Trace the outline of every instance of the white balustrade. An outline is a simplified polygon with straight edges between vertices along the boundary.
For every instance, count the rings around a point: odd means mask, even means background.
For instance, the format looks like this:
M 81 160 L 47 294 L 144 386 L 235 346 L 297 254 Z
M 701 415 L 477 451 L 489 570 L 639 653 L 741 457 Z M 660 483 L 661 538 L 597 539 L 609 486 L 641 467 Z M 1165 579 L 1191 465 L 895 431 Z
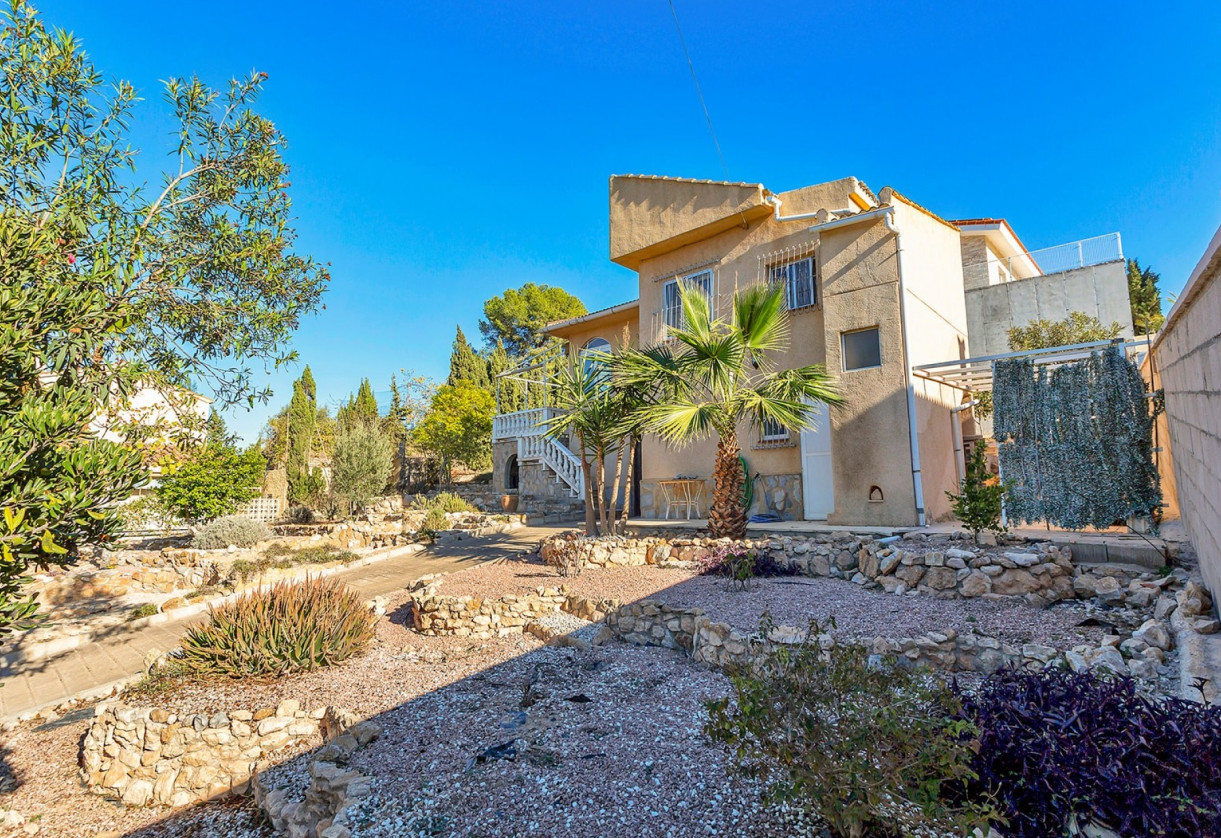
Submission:
M 556 408 L 537 408 L 495 416 L 493 420 L 493 431 L 492 438 L 494 442 L 510 439 L 542 435 L 547 430 L 543 423 L 559 414 Z

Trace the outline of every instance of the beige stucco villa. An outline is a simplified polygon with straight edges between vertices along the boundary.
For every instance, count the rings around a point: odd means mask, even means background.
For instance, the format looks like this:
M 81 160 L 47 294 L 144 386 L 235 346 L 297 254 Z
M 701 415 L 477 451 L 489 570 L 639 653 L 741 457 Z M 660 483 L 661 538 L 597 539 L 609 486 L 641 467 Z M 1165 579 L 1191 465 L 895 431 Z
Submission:
M 945 492 L 956 488 L 962 466 L 959 440 L 974 434 L 967 392 L 919 373 L 919 365 L 971 357 L 976 347 L 996 345 L 976 338 L 975 331 L 999 333 L 1038 317 L 1063 318 L 1071 309 L 1099 315 L 1097 299 L 1123 294 L 1113 316 L 1132 334 L 1118 235 L 1109 258 L 1065 267 L 1090 272 L 1089 282 L 1067 283 L 1044 269 L 1001 218 L 949 222 L 888 187 L 876 194 L 853 176 L 777 194 L 758 184 L 629 175 L 610 179 L 610 259 L 637 274 L 637 299 L 549 326 L 550 334 L 565 341 L 571 353 L 665 340 L 667 328 L 681 323 L 678 286 L 695 287 L 709 296 L 717 315 L 728 315 L 734 291 L 762 282 L 782 283 L 791 317 L 791 347 L 775 361 L 780 367 L 822 363 L 837 376 L 846 405 L 820 412 L 815 428 L 801 432 L 779 427 L 740 430 L 747 473 L 755 488 L 752 512 L 845 525 L 915 526 L 950 516 Z M 524 501 L 580 497 L 579 468 L 571 451 L 535 431 L 544 409 L 497 416 L 493 433 L 497 488 L 520 493 Z M 632 487 L 633 511 L 645 517 L 666 516 L 669 495 L 662 484 L 679 476 L 703 479 L 710 497 L 714 442 L 673 449 L 654 437 L 644 439 Z M 1045 303 L 1003 308 L 991 299 L 972 306 L 971 292 L 995 295 L 1020 281 Z

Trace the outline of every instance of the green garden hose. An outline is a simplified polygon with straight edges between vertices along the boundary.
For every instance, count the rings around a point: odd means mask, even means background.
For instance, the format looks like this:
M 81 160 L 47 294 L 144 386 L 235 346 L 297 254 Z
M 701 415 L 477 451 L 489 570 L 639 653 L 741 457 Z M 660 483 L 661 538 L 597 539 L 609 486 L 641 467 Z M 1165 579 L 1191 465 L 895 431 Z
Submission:
M 744 480 L 742 494 L 742 508 L 747 511 L 751 508 L 753 501 L 753 488 L 754 482 L 750 475 L 747 462 L 744 457 L 740 455 L 739 458 Z

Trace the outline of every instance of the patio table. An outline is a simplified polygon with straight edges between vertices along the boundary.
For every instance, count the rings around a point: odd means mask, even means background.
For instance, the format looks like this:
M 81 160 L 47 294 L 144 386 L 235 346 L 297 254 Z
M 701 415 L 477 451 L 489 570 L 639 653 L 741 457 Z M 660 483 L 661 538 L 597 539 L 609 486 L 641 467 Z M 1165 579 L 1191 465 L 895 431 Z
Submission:
M 658 485 L 661 490 L 666 507 L 665 518 L 670 519 L 672 509 L 676 506 L 682 506 L 687 520 L 691 519 L 693 506 L 696 512 L 696 518 L 700 516 L 705 490 L 705 484 L 703 480 L 698 478 L 677 478 L 658 481 Z

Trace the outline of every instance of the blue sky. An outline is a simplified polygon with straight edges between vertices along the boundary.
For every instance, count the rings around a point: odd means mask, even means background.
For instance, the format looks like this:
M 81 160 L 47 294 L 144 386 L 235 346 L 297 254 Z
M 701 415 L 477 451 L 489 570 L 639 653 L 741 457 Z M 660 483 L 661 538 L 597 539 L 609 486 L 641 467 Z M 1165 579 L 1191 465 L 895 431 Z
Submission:
M 271 74 L 261 108 L 286 134 L 300 249 L 333 264 L 327 308 L 304 323 L 293 343 L 318 380 L 320 398 L 334 405 L 368 376 L 378 392 L 400 368 L 443 378 L 456 323 L 474 339 L 483 299 L 527 281 L 562 285 L 595 309 L 634 297 L 633 274 L 607 260 L 607 178 L 617 172 L 723 178 L 665 0 L 512 3 L 264 2 L 213 0 L 205 5 L 151 1 L 44 0 L 36 3 L 51 23 L 73 30 L 105 74 L 131 80 L 146 95 L 134 131 L 150 179 L 169 140 L 157 80 L 194 73 L 215 84 L 255 68 Z M 888 184 L 945 217 L 1004 216 L 1031 249 L 1119 230 L 1127 253 L 1155 266 L 1168 292 L 1179 290 L 1221 219 L 1221 3 L 736 3 L 675 1 L 732 179 L 762 182 L 775 192 L 853 174 L 877 190 Z M 272 375 L 273 405 L 227 414 L 233 428 L 252 441 L 268 415 L 288 398 L 297 369 Z

